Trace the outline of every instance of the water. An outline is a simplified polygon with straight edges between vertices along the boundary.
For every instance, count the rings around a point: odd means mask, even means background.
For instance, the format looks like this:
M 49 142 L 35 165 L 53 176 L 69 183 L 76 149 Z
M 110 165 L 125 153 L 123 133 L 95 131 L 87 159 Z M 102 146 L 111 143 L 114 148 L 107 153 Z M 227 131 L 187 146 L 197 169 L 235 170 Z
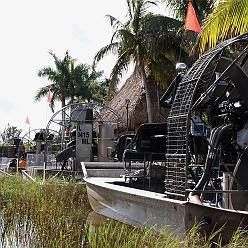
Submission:
M 48 248 L 53 247 L 81 247 L 85 229 L 88 213 L 92 211 L 88 202 L 85 185 L 72 182 L 67 183 L 56 180 L 48 181 L 44 184 L 40 183 L 34 183 L 29 181 L 23 180 L 21 176 L 16 176 L 12 177 L 1 177 L 0 186 L 0 248 L 13 248 L 17 247 L 34 248 L 44 247 Z
M 31 248 L 46 247 L 39 243 L 40 236 L 39 231 L 32 222 L 33 221 L 26 216 L 21 217 L 17 214 L 12 220 L 5 219 L 1 213 L 0 218 L 1 227 L 0 232 L 1 237 L 0 248 Z M 84 223 L 82 223 L 81 227 L 87 229 L 87 227 L 91 226 L 91 228 L 97 228 L 102 225 L 112 222 L 114 221 L 101 215 L 97 213 L 90 209 L 88 209 L 89 212 L 86 219 Z M 85 236 L 83 232 L 82 237 L 82 242 L 80 246 L 83 247 L 85 239 Z

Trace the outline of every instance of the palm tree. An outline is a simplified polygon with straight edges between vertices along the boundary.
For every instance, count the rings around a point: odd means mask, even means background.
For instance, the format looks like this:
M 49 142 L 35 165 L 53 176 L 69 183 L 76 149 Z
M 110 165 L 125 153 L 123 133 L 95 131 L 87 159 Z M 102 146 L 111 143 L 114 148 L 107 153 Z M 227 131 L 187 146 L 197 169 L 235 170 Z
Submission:
M 19 138 L 22 131 L 23 130 L 19 129 L 15 126 L 8 126 L 6 130 L 4 131 L 4 135 L 1 136 L 4 137 L 4 142 L 10 143 L 14 141 L 15 138 Z
M 176 17 L 177 18 L 183 21 L 184 21 L 186 16 L 188 3 L 191 1 L 194 8 L 197 14 L 199 20 L 201 23 L 212 10 L 214 5 L 215 0 L 163 0 L 164 3 L 165 1 L 166 6 L 168 6 Z
M 188 8 L 188 3 L 191 2 L 196 12 L 197 17 L 200 24 L 202 24 L 205 19 L 207 15 L 211 13 L 214 7 L 214 2 L 215 4 L 216 0 L 162 0 L 165 4 L 178 19 L 185 23 L 185 20 Z M 178 32 L 181 38 L 181 46 L 182 46 L 184 50 L 188 51 L 193 61 L 196 60 L 199 55 L 199 37 L 198 33 L 196 33 L 190 30 L 185 30 L 182 25 L 182 29 Z
M 53 111 L 55 101 L 57 100 L 61 101 L 62 109 L 66 104 L 66 100 L 69 99 L 72 104 L 76 98 L 74 97 L 79 98 L 84 101 L 89 101 L 93 99 L 93 94 L 92 89 L 95 84 L 99 84 L 102 76 L 103 72 L 91 71 L 91 67 L 86 64 L 80 64 L 76 65 L 76 60 L 71 58 L 67 50 L 64 59 L 59 59 L 54 53 L 50 52 L 48 53 L 52 55 L 55 65 L 55 69 L 50 67 L 46 67 L 42 69 L 38 72 L 38 76 L 46 78 L 53 83 L 39 89 L 35 97 L 35 100 L 38 101 L 43 97 L 47 96 L 49 89 L 53 93 L 50 106 Z
M 65 106 L 66 102 L 66 98 L 67 98 L 71 95 L 70 92 L 71 86 L 72 88 L 71 76 L 70 71 L 71 73 L 71 67 L 73 63 L 72 59 L 67 51 L 64 58 L 63 59 L 59 59 L 53 52 L 49 52 L 49 54 L 53 57 L 55 65 L 55 69 L 49 66 L 39 70 L 38 75 L 40 77 L 44 77 L 51 81 L 52 83 L 44 87 L 40 88 L 37 92 L 35 96 L 35 101 L 39 101 L 42 97 L 45 97 L 48 93 L 49 89 L 53 94 L 52 95 L 51 104 L 50 104 L 52 111 L 54 107 L 55 100 L 60 100 L 62 105 L 62 109 Z
M 72 103 L 74 99 L 74 95 L 77 99 L 84 101 L 90 102 L 91 101 L 102 102 L 104 96 L 105 96 L 108 87 L 109 86 L 105 84 L 106 80 L 103 76 L 103 71 L 99 71 L 91 70 L 90 66 L 86 64 L 81 64 L 72 69 L 72 84 L 71 95 L 72 93 L 71 100 Z
M 248 0 L 219 0 L 219 1 L 211 14 L 209 14 L 205 21 L 203 28 L 201 39 L 201 52 L 216 45 L 218 41 L 224 40 L 244 33 L 248 31 Z
M 149 8 L 157 3 L 152 0 L 127 0 L 128 10 L 128 15 L 127 13 L 128 20 L 123 24 L 116 18 L 108 14 L 107 17 L 109 19 L 114 32 L 110 44 L 109 44 L 98 51 L 94 58 L 93 66 L 105 56 L 110 53 L 117 54 L 117 60 L 110 75 L 110 89 L 115 86 L 119 78 L 127 68 L 129 64 L 133 62 L 138 70 L 146 92 L 146 101 L 148 118 L 148 122 L 153 122 L 151 95 L 148 85 L 146 69 L 150 63 L 158 70 L 153 71 L 157 73 L 160 71 L 161 61 L 168 64 L 176 51 L 178 52 L 180 48 L 178 40 L 176 41 L 175 31 L 182 23 L 171 18 L 153 14 L 149 12 Z M 170 37 L 171 33 L 175 34 Z M 168 48 L 171 49 L 169 52 Z

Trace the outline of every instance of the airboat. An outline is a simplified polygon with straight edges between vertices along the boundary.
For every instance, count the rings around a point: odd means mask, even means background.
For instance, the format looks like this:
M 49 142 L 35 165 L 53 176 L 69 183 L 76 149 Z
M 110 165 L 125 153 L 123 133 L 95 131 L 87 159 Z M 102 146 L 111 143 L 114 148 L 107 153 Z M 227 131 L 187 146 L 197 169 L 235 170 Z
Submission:
M 67 105 L 63 108 L 54 113 L 48 122 L 46 127 L 30 130 L 21 137 L 14 138 L 8 145 L 3 144 L 0 148 L 0 173 L 4 175 L 9 175 L 16 172 L 21 172 L 34 181 L 36 177 L 43 177 L 44 181 L 47 177 L 66 176 L 64 177 L 83 179 L 83 174 L 80 161 L 109 161 L 107 157 L 107 147 L 114 147 L 115 137 L 115 130 L 126 133 L 126 124 L 124 119 L 115 111 L 109 107 L 98 103 L 81 102 Z M 9 166 L 14 159 L 16 165 L 24 156 L 26 161 L 26 165 L 25 169 L 19 170 L 18 166 Z M 113 115 L 109 118 L 111 112 Z
M 201 223 L 201 230 L 208 234 L 215 229 L 222 228 L 222 239 L 227 240 L 238 227 L 246 228 L 248 224 L 248 169 L 247 164 L 248 156 L 248 33 L 221 43 L 198 59 L 189 70 L 184 72 L 185 66 L 180 63 L 178 69 L 182 70 L 171 84 L 167 91 L 160 98 L 161 108 L 170 111 L 165 123 L 146 123 L 141 125 L 136 133 L 128 133 L 127 123 L 117 111 L 109 107 L 93 103 L 77 103 L 67 105 L 52 116 L 45 129 L 30 131 L 12 147 L 18 159 L 24 151 L 27 155 L 27 175 L 33 178 L 40 174 L 44 179 L 50 176 L 72 176 L 85 182 L 90 204 L 94 211 L 108 217 L 133 225 L 141 225 L 158 228 L 167 228 L 178 233 L 184 233 L 197 223 Z
M 188 71 L 179 73 L 169 88 L 160 99 L 161 106 L 170 110 L 166 123 L 143 124 L 133 136 L 127 135 L 121 136 L 114 152 L 108 152 L 118 163 L 108 162 L 100 164 L 85 161 L 81 163 L 87 188 L 89 201 L 94 211 L 111 218 L 133 225 L 141 225 L 158 228 L 167 228 L 179 233 L 184 233 L 196 223 L 201 223 L 201 229 L 207 234 L 222 227 L 222 239 L 227 241 L 238 227 L 246 228 L 248 224 L 248 81 L 248 33 L 217 44 L 215 48 L 207 52 L 196 61 Z M 123 170 L 119 171 L 122 162 Z

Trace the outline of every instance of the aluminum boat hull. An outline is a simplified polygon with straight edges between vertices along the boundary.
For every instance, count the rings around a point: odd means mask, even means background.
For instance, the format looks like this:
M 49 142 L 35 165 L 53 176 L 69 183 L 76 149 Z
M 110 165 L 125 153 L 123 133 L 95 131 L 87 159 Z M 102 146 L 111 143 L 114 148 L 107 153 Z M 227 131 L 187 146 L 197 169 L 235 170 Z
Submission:
M 248 225 L 248 212 L 244 211 L 238 211 L 214 207 L 207 205 L 198 204 L 187 201 L 183 201 L 166 198 L 164 194 L 133 188 L 125 185 L 123 178 L 103 177 L 95 177 L 87 175 L 84 178 L 86 185 L 89 202 L 93 210 L 98 213 L 105 216 L 131 225 L 138 226 L 153 227 L 157 229 L 163 229 L 165 228 L 179 234 L 184 234 L 197 223 L 202 223 L 199 231 L 209 234 L 214 230 L 216 230 L 222 227 L 222 239 L 227 242 L 238 227 L 246 228 Z M 106 175 L 107 171 L 103 174 Z
M 215 229 L 216 230 L 223 226 L 222 239 L 227 241 L 239 226 L 245 228 L 248 223 L 248 216 L 247 212 L 230 210 L 201 205 L 185 201 L 172 200 L 167 198 L 162 194 L 116 185 L 114 183 L 119 183 L 122 179 L 116 178 L 90 177 L 85 179 L 89 201 L 92 208 L 96 212 L 108 217 L 131 225 L 138 226 L 154 227 L 158 229 L 168 228 L 176 233 L 184 234 L 188 230 L 197 222 L 204 222 L 201 226 L 201 230 L 209 234 Z

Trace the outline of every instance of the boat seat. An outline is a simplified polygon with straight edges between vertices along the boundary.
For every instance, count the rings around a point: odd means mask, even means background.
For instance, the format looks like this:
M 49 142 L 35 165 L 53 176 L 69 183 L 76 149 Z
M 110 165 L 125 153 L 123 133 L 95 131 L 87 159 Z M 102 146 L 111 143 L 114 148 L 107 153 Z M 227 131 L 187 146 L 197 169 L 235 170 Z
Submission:
M 132 140 L 135 136 L 134 134 L 127 134 L 120 136 L 120 137 L 118 141 L 115 149 L 113 153 L 113 157 L 116 158 L 117 161 L 122 161 L 123 159 L 123 154 L 125 150 L 130 144 Z
M 166 159 L 165 152 L 166 154 L 166 139 L 167 127 L 166 123 L 147 123 L 140 126 L 135 136 L 127 149 L 124 150 L 123 157 L 124 165 L 126 173 L 124 178 L 138 178 L 136 177 L 144 178 L 148 178 L 150 183 L 151 178 L 150 177 L 151 166 L 153 162 L 158 161 L 165 161 Z M 139 177 L 138 175 L 133 176 L 132 167 L 132 162 L 141 162 L 144 164 L 143 173 L 139 173 Z
M 67 148 L 60 152 L 56 155 L 56 161 L 58 162 L 62 162 L 69 159 L 69 158 L 74 157 L 75 157 L 76 147 L 77 146 L 73 145 L 68 147 Z
M 123 160 L 127 162 L 128 161 L 145 161 L 149 160 L 156 161 L 165 161 L 166 143 L 166 139 L 167 127 L 166 123 L 147 123 L 140 126 L 137 132 L 129 146 L 129 148 L 125 149 L 123 155 Z
M 75 157 L 76 155 L 76 147 L 75 142 L 70 142 L 69 146 L 60 152 L 56 155 L 56 166 L 57 168 L 57 164 L 58 162 L 61 166 L 61 170 L 64 170 L 66 167 L 68 163 L 68 159 L 71 158 Z

